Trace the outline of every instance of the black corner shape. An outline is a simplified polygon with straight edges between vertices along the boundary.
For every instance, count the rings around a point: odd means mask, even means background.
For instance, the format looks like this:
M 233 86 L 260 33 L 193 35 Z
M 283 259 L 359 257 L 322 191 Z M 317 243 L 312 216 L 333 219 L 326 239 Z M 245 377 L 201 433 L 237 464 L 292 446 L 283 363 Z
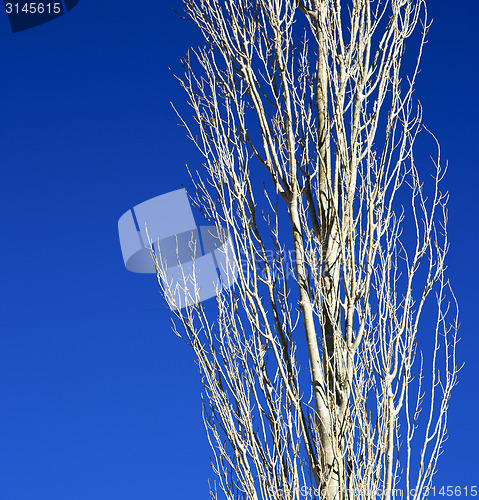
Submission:
M 78 4 L 79 0 L 64 0 L 64 3 L 67 11 L 69 11 L 75 6 Z
M 55 0 L 51 1 L 45 0 L 41 2 L 21 1 L 16 1 L 4 0 L 5 10 L 8 16 L 11 27 L 13 33 L 32 28 L 62 16 L 65 12 L 70 10 L 78 4 L 79 0 L 65 0 L 61 1 Z

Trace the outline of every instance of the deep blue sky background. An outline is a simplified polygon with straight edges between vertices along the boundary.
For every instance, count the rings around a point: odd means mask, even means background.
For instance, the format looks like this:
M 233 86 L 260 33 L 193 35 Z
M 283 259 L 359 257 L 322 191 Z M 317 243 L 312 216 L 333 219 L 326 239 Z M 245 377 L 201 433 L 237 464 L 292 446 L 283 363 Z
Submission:
M 206 499 L 210 454 L 202 423 L 198 374 L 190 349 L 173 335 L 153 277 L 131 274 L 124 269 L 117 233 L 117 219 L 132 206 L 154 196 L 189 185 L 185 164 L 195 165 L 200 162 L 169 105 L 170 100 L 182 101 L 185 97 L 167 67 L 180 71 L 178 58 L 200 41 L 198 34 L 171 11 L 179 2 L 147 0 L 142 2 L 82 0 L 70 13 L 50 23 L 12 35 L 5 15 L 0 15 L 0 148 L 2 217 L 1 222 L 0 410 L 0 500 Z M 478 199 L 479 166 L 477 157 L 479 61 L 477 35 L 478 4 L 471 0 L 452 6 L 447 0 L 431 0 L 429 10 L 435 22 L 431 30 L 416 94 L 424 105 L 424 121 L 436 134 L 451 165 L 445 182 L 450 192 L 450 273 L 461 308 L 460 360 L 467 362 L 451 405 L 448 442 L 434 484 L 468 486 L 479 483 L 476 469 L 478 453 L 478 325 Z

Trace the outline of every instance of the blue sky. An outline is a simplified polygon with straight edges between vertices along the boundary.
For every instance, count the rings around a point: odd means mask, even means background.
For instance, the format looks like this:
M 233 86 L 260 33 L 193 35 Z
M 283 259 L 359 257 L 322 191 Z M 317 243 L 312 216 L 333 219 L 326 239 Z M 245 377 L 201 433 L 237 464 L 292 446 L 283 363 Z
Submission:
M 198 33 L 170 10 L 180 2 L 146 0 L 142 2 L 81 0 L 70 13 L 34 29 L 11 34 L 6 15 L 0 15 L 1 195 L 3 210 L 1 221 L 0 408 L 0 500 L 206 499 L 210 455 L 201 418 L 200 385 L 191 350 L 171 333 L 168 312 L 163 306 L 154 277 L 131 274 L 124 268 L 117 233 L 117 219 L 136 203 L 189 184 L 185 164 L 197 166 L 201 160 L 179 126 L 169 101 L 182 102 L 185 97 L 167 67 L 180 72 L 179 57 L 184 55 L 188 46 L 201 43 Z M 449 270 L 461 309 L 460 360 L 466 362 L 450 406 L 448 442 L 439 464 L 435 485 L 471 486 L 479 484 L 476 468 L 479 441 L 476 422 L 478 410 L 477 325 L 478 242 L 478 162 L 475 144 L 479 133 L 477 29 L 478 4 L 469 0 L 454 9 L 446 0 L 431 0 L 429 10 L 435 21 L 429 35 L 416 94 L 424 106 L 424 122 L 437 136 L 450 166 L 445 182 L 450 192 L 450 239 Z

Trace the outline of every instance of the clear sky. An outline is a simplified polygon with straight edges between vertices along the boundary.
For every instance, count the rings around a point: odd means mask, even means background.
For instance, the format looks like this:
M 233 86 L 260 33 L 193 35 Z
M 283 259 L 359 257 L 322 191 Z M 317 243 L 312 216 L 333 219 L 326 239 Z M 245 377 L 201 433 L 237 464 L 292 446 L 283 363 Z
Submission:
M 130 274 L 123 265 L 117 231 L 117 219 L 132 206 L 162 193 L 189 186 L 185 163 L 196 167 L 201 161 L 179 126 L 169 101 L 182 102 L 185 97 L 167 67 L 180 72 L 179 57 L 201 41 L 198 33 L 170 10 L 180 8 L 178 0 L 110 1 L 81 0 L 75 8 L 62 17 L 32 29 L 11 34 L 6 14 L 0 13 L 0 154 L 2 215 L 1 219 L 0 410 L 0 500 L 101 500 L 206 499 L 210 455 L 201 417 L 200 383 L 191 350 L 170 331 L 168 310 L 163 306 L 154 277 Z M 450 406 L 449 435 L 434 485 L 479 486 L 478 463 L 478 327 L 478 237 L 479 168 L 477 146 L 479 131 L 477 25 L 479 4 L 472 0 L 454 3 L 444 0 L 430 0 L 430 14 L 434 19 L 424 57 L 416 94 L 424 105 L 424 122 L 441 141 L 443 156 L 451 162 L 445 183 L 451 194 L 449 271 L 461 308 L 461 339 L 457 355 L 466 363 Z

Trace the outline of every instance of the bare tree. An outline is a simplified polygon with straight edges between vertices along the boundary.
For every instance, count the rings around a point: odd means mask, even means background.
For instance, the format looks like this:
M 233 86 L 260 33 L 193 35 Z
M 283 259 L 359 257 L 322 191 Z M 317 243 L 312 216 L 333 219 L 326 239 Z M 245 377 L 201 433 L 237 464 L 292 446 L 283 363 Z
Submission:
M 438 187 L 445 173 L 438 144 L 436 158 L 420 167 L 433 181 L 425 185 L 421 182 L 412 146 L 423 127 L 421 107 L 412 97 L 429 23 L 425 0 L 183 0 L 185 17 L 202 31 L 206 44 L 183 59 L 185 74 L 179 78 L 194 114 L 195 128 L 181 120 L 204 158 L 204 169 L 192 173 L 195 203 L 218 232 L 225 228 L 231 240 L 229 270 L 236 281 L 218 291 L 215 304 L 201 302 L 175 311 L 174 330 L 194 348 L 204 387 L 204 419 L 214 456 L 212 463 L 217 479 L 210 489 L 211 498 L 283 499 L 316 498 L 336 499 L 425 498 L 446 436 L 448 402 L 459 372 L 455 357 L 457 338 L 457 305 L 445 274 L 448 249 L 446 195 Z M 152 244 L 161 289 L 173 301 L 174 293 L 165 281 L 165 264 Z M 417 54 L 404 58 L 406 45 Z M 420 347 L 432 344 L 424 358 Z

